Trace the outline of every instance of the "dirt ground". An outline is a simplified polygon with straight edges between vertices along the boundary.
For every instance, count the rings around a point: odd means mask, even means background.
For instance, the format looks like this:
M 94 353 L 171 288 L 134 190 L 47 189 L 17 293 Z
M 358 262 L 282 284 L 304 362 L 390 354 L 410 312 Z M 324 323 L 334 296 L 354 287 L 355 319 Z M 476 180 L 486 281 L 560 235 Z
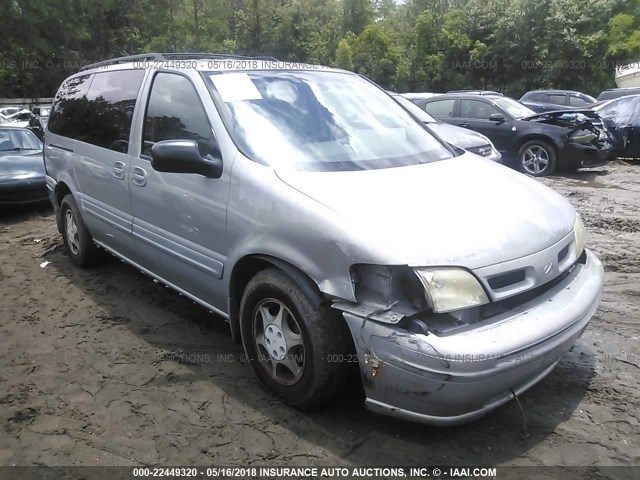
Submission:
M 456 428 L 430 428 L 371 414 L 347 395 L 323 410 L 301 414 L 274 400 L 259 387 L 246 364 L 241 363 L 241 347 L 233 344 L 225 322 L 114 258 L 96 269 L 79 270 L 65 256 L 51 209 L 28 209 L 0 215 L 0 465 L 133 465 L 137 464 L 210 465 L 456 465 L 640 465 L 640 165 L 617 161 L 602 169 L 542 181 L 566 195 L 582 215 L 589 230 L 589 245 L 605 263 L 606 281 L 602 304 L 582 339 L 547 378 L 520 398 L 522 410 L 512 401 L 481 420 Z

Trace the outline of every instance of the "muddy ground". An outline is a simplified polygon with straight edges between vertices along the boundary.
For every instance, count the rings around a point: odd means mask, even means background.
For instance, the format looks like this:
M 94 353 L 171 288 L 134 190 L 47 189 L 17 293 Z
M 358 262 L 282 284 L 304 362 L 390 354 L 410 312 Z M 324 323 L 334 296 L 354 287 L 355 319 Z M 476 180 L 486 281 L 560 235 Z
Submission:
M 233 344 L 225 322 L 115 259 L 92 270 L 79 270 L 66 259 L 51 209 L 28 209 L 0 216 L 0 464 L 98 465 L 169 464 L 309 465 L 384 464 L 599 465 L 640 464 L 640 166 L 618 161 L 602 169 L 542 181 L 566 195 L 583 216 L 590 233 L 589 244 L 606 265 L 606 282 L 603 302 L 584 336 L 547 378 L 520 398 L 522 410 L 512 401 L 481 420 L 456 428 L 431 428 L 373 415 L 347 396 L 320 411 L 302 414 L 279 403 L 261 390 L 241 356 L 241 347 Z

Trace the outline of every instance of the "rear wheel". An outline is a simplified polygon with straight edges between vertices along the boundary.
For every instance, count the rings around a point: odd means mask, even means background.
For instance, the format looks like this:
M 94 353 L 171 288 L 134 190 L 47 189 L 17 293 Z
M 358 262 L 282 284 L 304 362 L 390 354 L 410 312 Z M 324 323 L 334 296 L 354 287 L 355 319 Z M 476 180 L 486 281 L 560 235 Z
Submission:
M 557 158 L 554 148 L 547 142 L 540 140 L 532 140 L 524 144 L 519 150 L 517 158 L 517 166 L 520 171 L 537 177 L 550 175 L 556 170 Z
M 93 242 L 93 240 L 80 215 L 77 205 L 72 195 L 68 194 L 63 199 L 60 206 L 60 213 L 62 224 L 62 234 L 65 247 L 67 254 L 73 263 L 80 267 L 87 267 L 95 265 L 103 259 L 103 253 Z
M 350 351 L 351 337 L 345 322 L 328 304 L 317 306 L 313 304 L 302 289 L 285 273 L 277 269 L 268 269 L 258 273 L 248 284 L 242 296 L 240 315 L 243 344 L 253 371 L 263 386 L 287 404 L 298 409 L 309 409 L 327 402 L 337 395 L 343 388 L 349 371 L 348 365 L 342 362 Z

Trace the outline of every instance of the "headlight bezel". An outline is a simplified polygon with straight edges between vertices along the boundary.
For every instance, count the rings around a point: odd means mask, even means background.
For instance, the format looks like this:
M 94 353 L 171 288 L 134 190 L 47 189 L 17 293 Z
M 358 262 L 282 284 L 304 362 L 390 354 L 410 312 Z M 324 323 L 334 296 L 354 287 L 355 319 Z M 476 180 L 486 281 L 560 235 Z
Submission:
M 573 230 L 574 234 L 574 239 L 576 247 L 576 256 L 580 257 L 584 251 L 586 247 L 586 238 L 587 234 L 586 229 L 580 215 L 576 212 L 576 218 L 574 222 L 574 226 Z
M 460 267 L 421 267 L 413 269 L 425 290 L 425 297 L 429 305 L 435 313 L 447 313 L 485 305 L 489 303 L 490 299 L 482 284 L 470 271 Z

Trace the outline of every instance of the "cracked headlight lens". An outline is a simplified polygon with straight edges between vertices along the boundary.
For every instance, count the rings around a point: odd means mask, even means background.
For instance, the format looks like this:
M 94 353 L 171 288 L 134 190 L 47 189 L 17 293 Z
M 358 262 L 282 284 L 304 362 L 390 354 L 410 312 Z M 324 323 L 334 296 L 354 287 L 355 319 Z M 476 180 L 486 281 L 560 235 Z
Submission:
M 575 237 L 576 247 L 577 256 L 579 257 L 585 249 L 586 243 L 586 231 L 583 223 L 579 214 L 576 214 L 576 219 L 574 223 L 574 233 Z
M 475 277 L 469 272 L 463 269 L 455 267 L 443 267 L 439 268 L 416 268 L 415 272 L 425 288 L 427 300 L 436 313 L 443 313 L 486 304 L 489 300 L 483 288 Z

